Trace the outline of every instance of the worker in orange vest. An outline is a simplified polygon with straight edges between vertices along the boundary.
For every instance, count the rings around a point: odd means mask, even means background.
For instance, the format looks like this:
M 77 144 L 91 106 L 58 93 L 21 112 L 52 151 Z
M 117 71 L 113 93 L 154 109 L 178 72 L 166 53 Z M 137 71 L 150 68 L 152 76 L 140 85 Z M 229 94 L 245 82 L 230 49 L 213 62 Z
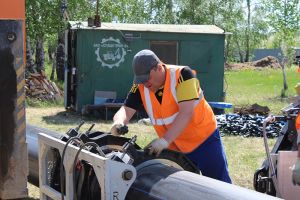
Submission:
M 161 153 L 163 149 L 170 149 L 184 153 L 189 159 L 195 163 L 203 175 L 226 182 L 231 183 L 227 165 L 227 162 L 214 114 L 211 108 L 205 99 L 198 80 L 194 72 L 189 67 L 164 64 L 151 50 L 142 50 L 134 56 L 132 65 L 134 74 L 134 83 L 126 99 L 124 104 L 118 111 L 113 118 L 114 122 L 111 129 L 111 133 L 115 135 L 122 135 L 122 127 L 127 124 L 137 110 L 144 107 L 158 136 L 158 137 L 144 148 L 149 148 L 149 153 L 157 156 Z
M 299 185 L 300 185 L 300 112 L 299 112 L 295 122 L 297 132 L 297 136 L 298 154 L 297 160 L 296 162 L 293 169 L 293 174 L 292 179 L 293 177 L 293 183 Z M 298 83 L 295 87 L 296 92 L 298 96 L 299 99 L 300 95 L 300 83 Z

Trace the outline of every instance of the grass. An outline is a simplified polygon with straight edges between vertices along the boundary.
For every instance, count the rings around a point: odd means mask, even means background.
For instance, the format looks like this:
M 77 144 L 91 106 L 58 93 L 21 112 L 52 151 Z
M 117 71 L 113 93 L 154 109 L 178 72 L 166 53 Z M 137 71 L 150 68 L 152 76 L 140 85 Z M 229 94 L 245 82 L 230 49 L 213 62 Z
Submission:
M 281 90 L 283 87 L 283 77 L 280 70 L 267 69 L 259 70 L 226 71 L 225 76 L 227 97 L 226 101 L 231 103 L 235 106 L 244 106 L 256 103 L 270 108 L 272 113 L 280 113 L 280 109 L 291 102 L 291 97 L 294 96 L 294 86 L 299 80 L 299 74 L 295 73 L 296 67 L 287 69 L 288 90 L 286 93 L 288 98 L 280 98 Z M 245 138 L 237 136 L 226 136 L 222 138 L 227 156 L 230 174 L 233 180 L 234 184 L 251 189 L 253 189 L 253 175 L 256 169 L 259 168 L 266 156 L 262 138 Z M 94 130 L 99 130 L 105 132 L 109 132 L 112 121 L 105 121 L 91 117 L 85 117 L 64 109 L 62 102 L 56 103 L 44 103 L 27 100 L 26 117 L 28 123 L 32 124 L 62 133 L 66 132 L 67 130 L 76 126 L 82 120 L 86 121 L 81 130 L 87 130 L 95 122 Z M 156 137 L 152 126 L 141 125 L 133 121 L 129 126 L 130 133 L 126 137 L 138 136 L 137 144 L 143 147 Z M 30 199 L 38 199 L 38 195 L 37 188 L 29 184 Z M 269 146 L 271 147 L 275 144 L 275 139 L 269 139 Z
M 227 157 L 230 175 L 233 180 L 234 184 L 251 189 L 253 189 L 253 175 L 256 169 L 260 167 L 262 163 L 266 156 L 263 142 L 263 138 L 247 138 L 232 136 L 226 136 L 222 138 Z M 269 139 L 269 145 L 270 147 L 274 145 L 275 139 Z
M 291 102 L 291 97 L 295 95 L 294 88 L 300 77 L 299 73 L 296 73 L 296 68 L 295 66 L 286 70 L 287 77 L 288 89 L 286 92 L 287 98 L 281 98 L 281 92 L 283 88 L 283 78 L 282 71 L 273 69 L 253 70 L 227 71 L 225 73 L 225 87 L 227 95 L 226 100 L 227 102 L 231 102 L 235 106 L 245 106 L 250 105 L 254 103 L 258 103 L 260 105 L 269 107 L 272 113 L 276 114 L 280 114 L 280 109 L 286 105 Z

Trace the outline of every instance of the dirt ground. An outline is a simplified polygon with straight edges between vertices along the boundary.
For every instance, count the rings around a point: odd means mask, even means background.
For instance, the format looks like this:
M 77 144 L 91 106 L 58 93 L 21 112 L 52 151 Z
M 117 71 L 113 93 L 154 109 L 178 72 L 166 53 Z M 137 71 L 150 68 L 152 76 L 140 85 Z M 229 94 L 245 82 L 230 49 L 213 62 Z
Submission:
M 233 70 L 250 69 L 260 69 L 265 68 L 280 69 L 281 67 L 281 66 L 277 58 L 271 56 L 267 56 L 267 57 L 261 59 L 253 62 L 237 63 L 225 63 L 225 69 L 228 70 Z

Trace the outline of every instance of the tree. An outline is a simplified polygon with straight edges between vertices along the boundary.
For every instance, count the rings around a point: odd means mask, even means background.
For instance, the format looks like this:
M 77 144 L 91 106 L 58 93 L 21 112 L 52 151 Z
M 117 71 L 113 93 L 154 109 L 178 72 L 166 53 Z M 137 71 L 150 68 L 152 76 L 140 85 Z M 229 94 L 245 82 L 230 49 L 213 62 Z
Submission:
M 250 29 L 251 29 L 250 27 L 251 23 L 250 25 L 251 19 L 251 7 L 250 2 L 251 2 L 250 0 L 246 0 L 247 4 L 247 23 L 245 35 L 246 45 L 245 44 L 246 49 L 246 53 L 245 60 L 247 62 L 249 61 L 250 47 Z
M 229 61 L 233 61 L 246 62 L 250 61 L 251 57 L 251 53 L 253 49 L 260 47 L 262 41 L 267 37 L 268 31 L 268 25 L 266 21 L 264 16 L 265 16 L 263 8 L 259 3 L 253 3 L 249 0 L 244 3 L 246 3 L 245 7 L 242 7 L 244 1 L 242 0 L 238 2 L 231 2 L 228 6 L 224 6 L 225 17 L 221 19 L 221 23 L 226 23 L 222 27 L 227 31 L 232 33 L 232 35 L 228 36 L 226 40 L 226 54 Z M 244 14 L 245 8 L 247 11 L 245 16 Z M 227 12 L 231 10 L 235 10 L 235 12 Z
M 265 0 L 264 3 L 267 9 L 268 13 L 268 19 L 271 27 L 272 27 L 276 37 L 275 36 L 274 46 L 281 48 L 284 54 L 284 57 L 281 65 L 283 72 L 283 88 L 281 92 L 281 97 L 285 97 L 286 95 L 285 93 L 288 88 L 285 70 L 285 66 L 290 66 L 294 60 L 295 54 L 293 47 L 295 42 L 296 34 L 299 30 L 300 10 L 299 0 Z
M 207 3 L 210 1 L 200 0 L 178 0 L 177 5 L 179 6 L 178 23 L 181 24 L 208 24 L 209 18 L 209 13 L 207 7 L 208 9 Z
M 172 24 L 176 23 L 176 15 L 175 11 L 174 2 L 171 0 L 152 0 L 147 2 L 144 6 L 147 13 L 148 18 L 148 22 L 158 24 L 158 23 L 165 24 Z
M 32 43 L 29 43 L 29 45 L 35 43 L 36 50 L 35 53 L 36 70 L 39 71 L 44 69 L 44 42 L 46 38 L 47 40 L 47 35 L 56 33 L 61 26 L 61 20 L 55 16 L 59 16 L 60 0 L 26 0 L 26 29 L 27 35 L 31 40 Z M 27 66 L 32 66 L 32 64 L 28 63 Z M 31 58 L 28 62 L 32 62 Z
M 61 8 L 63 8 L 62 4 L 66 1 L 62 0 L 26 0 L 26 29 L 28 40 L 32 42 L 27 44 L 29 49 L 32 47 L 28 45 L 32 45 L 36 47 L 35 54 L 35 65 L 32 64 L 33 60 L 32 55 L 28 50 L 27 58 L 27 66 L 29 66 L 31 71 L 35 70 L 40 71 L 44 69 L 44 54 L 45 56 L 44 47 L 44 43 L 53 44 L 53 38 L 57 38 L 66 27 L 67 25 L 62 18 Z M 93 5 L 91 1 L 83 0 L 68 0 L 69 18 L 71 20 L 86 20 L 88 16 L 92 13 Z M 53 37 L 54 34 L 57 37 Z
M 288 66 L 292 63 L 294 55 L 293 46 L 295 42 L 296 35 L 299 29 L 300 11 L 300 7 L 299 0 L 263 0 L 264 4 L 267 12 L 268 12 L 268 21 L 270 25 L 273 30 L 272 31 L 275 35 L 274 47 L 280 47 L 287 58 L 287 62 Z
M 268 32 L 269 27 L 267 21 L 264 19 L 266 18 L 265 13 L 264 7 L 259 3 L 253 3 L 252 4 L 250 0 L 247 0 L 247 18 L 245 34 L 245 62 L 249 62 L 251 59 L 251 53 L 255 48 L 259 48 L 261 45 L 262 41 L 266 39 L 268 37 L 269 31 Z
M 26 68 L 25 72 L 26 78 L 30 73 L 34 73 L 35 71 L 35 64 L 32 56 L 31 43 L 30 38 L 27 34 L 26 39 Z
M 215 25 L 216 25 L 224 30 L 224 31 L 229 34 L 226 36 L 225 51 L 225 59 L 229 61 L 235 60 L 236 54 L 236 52 L 241 53 L 239 52 L 243 52 L 241 50 L 237 51 L 237 49 L 241 49 L 241 45 L 237 43 L 237 41 L 241 41 L 240 39 L 243 32 L 242 33 L 241 27 L 242 29 L 241 23 L 244 20 L 243 15 L 243 10 L 241 6 L 242 2 L 243 1 L 220 1 L 215 3 L 218 4 L 216 13 L 218 13 L 218 17 L 215 17 Z

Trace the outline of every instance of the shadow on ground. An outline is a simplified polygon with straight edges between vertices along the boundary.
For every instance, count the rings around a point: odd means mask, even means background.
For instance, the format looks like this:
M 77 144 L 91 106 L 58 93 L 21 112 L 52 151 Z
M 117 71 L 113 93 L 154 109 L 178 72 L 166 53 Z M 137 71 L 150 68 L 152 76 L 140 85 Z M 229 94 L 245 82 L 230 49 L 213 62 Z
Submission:
M 88 115 L 84 115 L 84 116 L 74 111 L 67 110 L 65 111 L 59 112 L 54 115 L 43 116 L 42 119 L 48 124 L 57 124 L 55 125 L 64 124 L 70 124 L 68 125 L 78 124 L 82 121 L 84 121 L 88 123 L 95 123 L 100 121 L 103 123 L 111 123 L 112 118 L 113 114 L 110 114 L 110 116 L 107 121 L 106 119 L 105 121 L 105 113 L 102 112 L 92 113 Z
M 65 124 L 71 125 L 75 125 L 80 124 L 81 121 L 84 121 L 88 123 L 99 123 L 100 120 L 102 124 L 103 123 L 111 123 L 114 115 L 117 111 L 119 109 L 110 109 L 107 113 L 104 109 L 102 110 L 96 110 L 92 112 L 87 115 L 83 115 L 74 111 L 70 110 L 59 112 L 54 115 L 43 116 L 42 119 L 48 124 L 53 124 L 57 125 L 62 124 L 67 125 Z M 135 114 L 131 121 L 139 120 L 139 119 L 147 117 L 146 113 L 140 112 L 136 114 Z

